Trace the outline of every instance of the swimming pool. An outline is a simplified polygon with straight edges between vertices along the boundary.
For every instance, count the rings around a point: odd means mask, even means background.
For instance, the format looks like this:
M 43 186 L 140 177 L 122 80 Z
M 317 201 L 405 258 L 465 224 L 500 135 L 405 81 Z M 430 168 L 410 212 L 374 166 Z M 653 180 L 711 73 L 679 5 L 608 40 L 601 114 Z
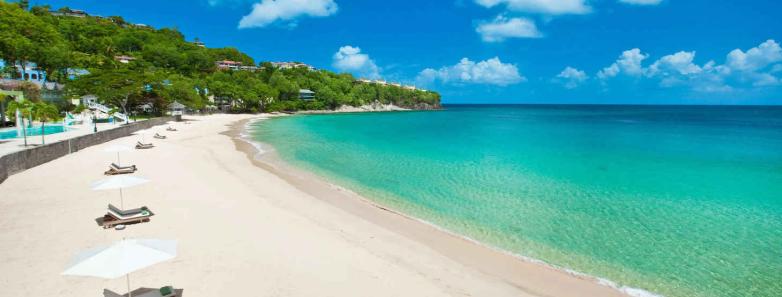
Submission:
M 10 139 L 24 136 L 20 133 L 17 133 L 17 128 L 11 128 L 7 129 L 0 130 L 0 139 Z M 60 125 L 46 125 L 43 131 L 45 135 L 60 133 L 66 131 L 66 129 L 63 125 L 59 124 Z M 33 126 L 35 127 L 27 128 L 26 132 L 27 136 L 40 136 L 42 131 L 40 126 Z

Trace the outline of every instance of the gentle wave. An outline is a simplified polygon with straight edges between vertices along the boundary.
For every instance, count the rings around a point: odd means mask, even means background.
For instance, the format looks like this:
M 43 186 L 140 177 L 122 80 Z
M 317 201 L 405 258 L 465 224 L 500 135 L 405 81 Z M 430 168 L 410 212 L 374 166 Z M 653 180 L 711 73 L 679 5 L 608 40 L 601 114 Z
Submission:
M 630 296 L 637 297 L 664 297 L 663 295 L 657 294 L 638 288 L 630 287 L 621 285 L 613 281 L 577 271 L 572 269 L 555 265 L 542 260 L 512 252 L 480 241 L 466 235 L 455 232 L 427 220 L 409 215 L 379 204 L 371 199 L 364 198 L 366 201 L 384 209 L 390 210 L 397 214 L 429 226 L 441 232 L 463 239 L 472 243 L 515 258 L 528 262 L 537 264 L 567 273 L 567 274 L 582 278 L 589 279 L 600 285 L 612 288 Z M 251 144 L 256 150 L 255 157 L 265 154 L 267 151 L 262 148 L 271 145 L 252 138 L 250 132 L 254 125 L 269 118 L 258 118 L 250 121 L 246 124 L 240 134 L 240 139 L 245 142 Z M 362 197 L 364 197 L 353 190 L 337 184 L 330 181 L 325 181 L 332 189 Z
M 782 290 L 774 276 L 782 273 L 782 262 L 772 247 L 782 236 L 782 172 L 773 169 L 782 168 L 782 108 L 715 109 L 695 107 L 586 107 L 560 108 L 516 107 L 460 107 L 434 113 L 336 115 L 289 117 L 254 125 L 251 138 L 271 144 L 282 160 L 356 189 L 379 203 L 512 253 L 531 256 L 578 275 L 596 276 L 595 280 L 634 296 L 709 297 L 779 297 Z

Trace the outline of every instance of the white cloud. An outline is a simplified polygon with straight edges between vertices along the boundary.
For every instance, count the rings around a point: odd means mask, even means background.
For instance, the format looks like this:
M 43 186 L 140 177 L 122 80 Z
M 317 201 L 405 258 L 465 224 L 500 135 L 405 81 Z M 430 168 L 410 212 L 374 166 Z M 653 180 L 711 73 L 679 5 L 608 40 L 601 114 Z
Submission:
M 619 2 L 628 4 L 637 5 L 657 5 L 661 3 L 663 1 L 661 0 L 619 0 Z
M 568 66 L 561 73 L 557 75 L 557 79 L 564 84 L 565 88 L 570 89 L 576 88 L 583 83 L 588 79 L 588 75 L 584 71 Z
M 519 12 L 535 13 L 551 15 L 574 14 L 586 14 L 591 12 L 591 7 L 586 4 L 586 0 L 475 0 L 476 3 L 487 8 L 493 7 L 499 5 L 505 5 L 508 10 Z
M 709 61 L 702 65 L 695 64 L 695 51 L 682 51 L 661 57 L 648 67 L 643 67 L 642 62 L 649 56 L 644 54 L 638 49 L 626 50 L 615 63 L 598 72 L 597 76 L 605 81 L 610 78 L 622 75 L 657 80 L 661 87 L 688 86 L 694 90 L 702 92 L 726 92 L 742 88 L 782 86 L 782 79 L 776 76 L 782 69 L 778 63 L 782 62 L 782 49 L 776 41 L 768 40 L 746 51 L 736 49 L 727 54 L 724 64 L 720 65 L 713 61 Z
M 417 81 L 420 84 L 430 84 L 438 80 L 444 83 L 469 84 L 488 84 L 501 86 L 505 86 L 518 83 L 526 80 L 519 72 L 517 66 L 504 63 L 497 57 L 475 63 L 467 58 L 462 59 L 456 65 L 444 67 L 436 70 L 431 68 L 425 69 L 418 74 Z
M 662 75 L 666 76 L 675 75 L 691 75 L 700 73 L 702 71 L 701 67 L 693 63 L 695 55 L 694 51 L 690 52 L 680 51 L 680 52 L 662 57 L 650 66 L 647 71 L 649 76 Z
M 476 30 L 481 36 L 483 41 L 490 42 L 501 42 L 509 38 L 538 38 L 543 36 L 538 30 L 536 24 L 532 20 L 525 18 L 508 18 L 504 16 L 498 16 L 490 22 L 485 22 L 479 25 Z
M 772 40 L 768 40 L 757 47 L 749 49 L 746 53 L 739 49 L 736 49 L 730 52 L 727 57 L 726 64 L 728 66 L 732 69 L 743 71 L 757 71 L 777 62 L 782 61 L 782 50 L 779 44 Z
M 643 74 L 644 70 L 642 66 L 642 61 L 650 57 L 646 54 L 641 53 L 640 49 L 635 48 L 633 49 L 624 51 L 619 57 L 616 62 L 600 71 L 597 75 L 600 79 L 605 79 L 616 76 L 620 74 L 624 74 L 634 76 L 638 76 Z
M 293 21 L 297 18 L 304 16 L 317 17 L 324 17 L 332 15 L 336 13 L 338 9 L 338 5 L 332 0 L 263 0 L 259 3 L 254 4 L 251 13 L 243 17 L 240 21 L 239 28 L 246 28 L 263 27 L 278 21 Z
M 372 59 L 370 59 L 369 55 L 361 53 L 361 49 L 357 47 L 348 46 L 341 47 L 333 56 L 333 66 L 338 70 L 352 73 L 361 76 L 376 79 L 380 77 L 379 72 L 379 68 Z

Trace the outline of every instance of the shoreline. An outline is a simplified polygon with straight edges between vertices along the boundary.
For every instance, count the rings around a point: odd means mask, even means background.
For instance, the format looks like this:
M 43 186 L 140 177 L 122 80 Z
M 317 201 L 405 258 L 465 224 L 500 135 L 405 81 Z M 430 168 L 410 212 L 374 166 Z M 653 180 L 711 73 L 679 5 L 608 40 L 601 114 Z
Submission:
M 435 111 L 444 109 L 440 106 L 434 106 L 426 105 L 421 108 L 408 108 L 402 107 L 392 104 L 385 104 L 375 103 L 373 104 L 367 104 L 360 106 L 356 106 L 344 105 L 334 110 L 310 110 L 298 111 L 294 114 L 327 114 L 350 113 L 360 113 L 389 112 L 401 112 L 424 111 Z
M 593 276 L 566 268 L 553 265 L 541 260 L 521 255 L 492 246 L 458 233 L 442 228 L 431 222 L 411 216 L 362 196 L 354 191 L 332 183 L 320 176 L 289 164 L 280 158 L 272 146 L 249 138 L 248 127 L 258 121 L 268 120 L 277 116 L 259 117 L 237 121 L 224 134 L 232 139 L 237 150 L 245 154 L 252 164 L 277 176 L 291 185 L 315 198 L 352 214 L 380 227 L 420 243 L 451 259 L 499 279 L 529 294 L 536 296 L 616 296 L 659 297 L 659 295 L 640 289 L 618 285 L 613 281 Z
M 443 231 L 412 218 L 379 207 L 349 191 L 306 176 L 286 180 L 275 174 L 284 168 L 258 167 L 253 146 L 238 137 L 246 123 L 259 116 L 220 114 L 188 118 L 188 124 L 174 124 L 178 132 L 164 132 L 169 138 L 154 141 L 155 149 L 122 153 L 122 162 L 139 166 L 136 176 L 151 180 L 147 184 L 124 191 L 127 207 L 147 206 L 155 212 L 151 222 L 129 226 L 124 230 L 102 229 L 94 220 L 104 214 L 108 203 L 117 204 L 119 199 L 117 191 L 91 191 L 89 184 L 105 177 L 106 166 L 117 159 L 116 154 L 104 152 L 110 146 L 135 144 L 139 136 L 128 136 L 90 147 L 14 175 L 0 185 L 0 259 L 4 264 L 0 274 L 6 295 L 74 296 L 96 296 L 104 288 L 120 293 L 127 291 L 127 280 L 60 276 L 61 272 L 74 255 L 81 251 L 127 238 L 156 238 L 178 240 L 177 258 L 133 274 L 131 286 L 153 288 L 169 285 L 184 289 L 188 296 L 227 296 L 256 292 L 264 296 L 296 297 L 303 296 L 369 296 L 384 297 L 407 296 L 503 296 L 526 297 L 626 296 L 619 291 L 597 283 L 592 279 L 521 260 Z M 167 124 L 151 128 L 163 132 Z

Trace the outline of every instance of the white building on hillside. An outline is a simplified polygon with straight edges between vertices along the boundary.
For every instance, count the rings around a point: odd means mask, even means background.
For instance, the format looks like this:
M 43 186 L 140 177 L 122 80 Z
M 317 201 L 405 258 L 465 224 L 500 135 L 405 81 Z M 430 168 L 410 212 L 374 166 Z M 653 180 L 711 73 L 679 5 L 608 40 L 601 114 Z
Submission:
M 277 68 L 282 69 L 307 68 L 311 71 L 314 71 L 318 69 L 310 65 L 304 63 L 296 62 L 271 62 L 272 65 Z

